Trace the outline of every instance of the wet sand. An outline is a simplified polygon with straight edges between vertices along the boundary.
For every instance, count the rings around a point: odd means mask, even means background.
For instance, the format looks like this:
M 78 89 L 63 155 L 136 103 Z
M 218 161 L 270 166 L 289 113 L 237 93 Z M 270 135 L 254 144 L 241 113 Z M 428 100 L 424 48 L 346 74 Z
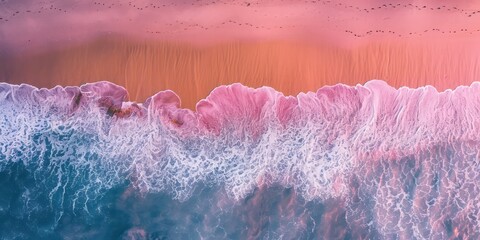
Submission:
M 126 87 L 129 92 L 129 100 L 142 102 L 148 97 L 161 90 L 170 89 L 176 92 L 182 99 L 182 107 L 194 109 L 196 102 L 206 97 L 212 89 L 220 85 L 238 82 L 251 87 L 271 86 L 287 95 L 295 95 L 301 92 L 314 91 L 323 86 L 344 83 L 349 85 L 362 84 L 371 79 L 381 79 L 396 87 L 418 87 L 426 85 L 433 85 L 440 91 L 460 85 L 468 85 L 472 82 L 480 79 L 479 57 L 480 49 L 473 41 L 459 39 L 426 41 L 412 40 L 387 40 L 372 42 L 352 47 L 347 47 L 329 43 L 318 43 L 294 41 L 256 41 L 228 42 L 205 45 L 195 45 L 187 43 L 152 40 L 134 40 L 121 37 L 103 38 L 77 45 L 38 52 L 25 53 L 14 55 L 4 55 L 0 67 L 0 81 L 19 84 L 26 83 L 39 87 L 51 88 L 57 85 L 78 85 L 89 82 L 107 80 Z
M 220 85 L 238 82 L 251 87 L 271 86 L 287 95 L 295 95 L 300 92 L 315 91 L 322 86 L 343 83 L 351 85 L 361 84 L 372 79 L 382 79 L 394 87 L 434 85 L 440 91 L 480 80 L 478 59 L 480 55 L 480 4 L 466 0 L 451 2 L 432 0 L 420 0 L 404 2 L 381 2 L 372 0 L 318 1 L 271 0 L 267 1 L 238 1 L 234 0 L 216 1 L 172 1 L 152 2 L 147 0 L 133 2 L 123 1 L 65 1 L 34 2 L 0 1 L 0 81 L 12 83 L 27 83 L 39 87 L 53 87 L 57 85 L 79 85 L 83 83 L 107 80 L 126 87 L 130 94 L 130 100 L 142 102 L 156 92 L 167 89 L 174 90 L 183 100 L 182 106 L 193 109 L 197 101 L 206 97 L 212 89 Z

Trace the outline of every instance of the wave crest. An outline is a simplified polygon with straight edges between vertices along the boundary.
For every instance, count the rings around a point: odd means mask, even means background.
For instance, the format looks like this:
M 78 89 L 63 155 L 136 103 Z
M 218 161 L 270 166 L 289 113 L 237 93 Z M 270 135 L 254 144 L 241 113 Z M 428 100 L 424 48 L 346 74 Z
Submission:
M 388 236 L 388 229 L 406 230 L 409 223 L 419 224 L 436 216 L 431 207 L 455 209 L 447 217 L 464 222 L 466 232 L 479 228 L 480 213 L 476 210 L 474 218 L 469 218 L 471 208 L 479 202 L 480 196 L 476 182 L 480 181 L 478 158 L 480 87 L 480 83 L 441 92 L 430 86 L 414 89 L 406 88 L 394 89 L 382 81 L 371 81 L 363 85 L 352 87 L 340 84 L 321 88 L 317 92 L 300 93 L 296 97 L 286 96 L 268 87 L 253 89 L 237 84 L 218 87 L 205 99 L 198 103 L 195 111 L 180 108 L 180 99 L 173 91 L 163 91 L 141 103 L 126 102 L 126 89 L 107 82 L 88 84 L 78 87 L 58 87 L 48 90 L 25 85 L 0 84 L 0 107 L 3 111 L 0 121 L 0 171 L 7 171 L 20 162 L 38 184 L 30 190 L 39 192 L 47 190 L 49 200 L 67 208 L 91 210 L 89 203 L 107 190 L 126 184 L 144 193 L 165 192 L 182 201 L 188 200 L 197 185 L 222 186 L 230 197 L 237 200 L 244 198 L 258 186 L 280 184 L 285 187 L 293 187 L 305 200 L 343 199 L 347 204 L 349 224 L 370 225 L 369 219 L 387 219 L 375 224 Z M 411 233 L 418 237 L 433 236 L 435 225 L 431 224 L 431 230 L 418 228 Z M 409 213 L 398 219 L 394 218 L 398 204 Z M 364 204 L 373 204 L 371 209 Z

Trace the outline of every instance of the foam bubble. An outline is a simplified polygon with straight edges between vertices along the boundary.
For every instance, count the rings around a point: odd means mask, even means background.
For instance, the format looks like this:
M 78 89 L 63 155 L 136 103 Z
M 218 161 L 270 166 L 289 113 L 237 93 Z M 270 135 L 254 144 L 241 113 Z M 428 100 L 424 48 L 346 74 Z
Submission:
M 171 91 L 160 92 L 142 104 L 124 101 L 127 94 L 125 89 L 106 82 L 89 84 L 79 87 L 40 89 L 25 85 L 0 84 L 0 107 L 3 111 L 0 117 L 0 171 L 6 171 L 20 162 L 37 185 L 28 190 L 30 195 L 45 191 L 52 204 L 62 209 L 95 212 L 93 203 L 108 190 L 127 185 L 145 194 L 165 192 L 182 201 L 188 200 L 199 184 L 222 187 L 231 199 L 241 200 L 260 186 L 277 184 L 293 188 L 307 201 L 325 201 L 329 199 L 340 199 L 346 203 L 348 221 L 351 226 L 375 227 L 384 237 L 399 233 L 403 236 L 446 238 L 451 233 L 443 228 L 434 219 L 442 219 L 465 224 L 461 231 L 471 233 L 478 228 L 480 194 L 476 182 L 480 181 L 478 158 L 479 101 L 479 83 L 439 93 L 433 87 L 393 89 L 381 81 L 371 81 L 366 84 L 353 87 L 342 85 L 324 87 L 315 92 L 301 93 L 296 97 L 287 97 L 271 88 L 250 89 L 239 84 L 219 87 L 208 97 L 198 103 L 196 111 L 179 108 L 180 98 Z M 57 220 L 63 215 L 60 210 Z

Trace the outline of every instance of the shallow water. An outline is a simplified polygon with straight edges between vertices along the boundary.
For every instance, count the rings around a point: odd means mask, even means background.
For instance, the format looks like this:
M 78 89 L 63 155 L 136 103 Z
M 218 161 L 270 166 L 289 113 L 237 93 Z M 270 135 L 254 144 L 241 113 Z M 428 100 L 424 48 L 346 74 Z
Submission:
M 0 235 L 2 239 L 431 239 L 479 238 L 479 190 L 480 170 L 478 136 L 475 131 L 480 121 L 473 117 L 480 111 L 475 106 L 479 102 L 478 85 L 440 93 L 430 88 L 396 90 L 381 82 L 372 82 L 364 86 L 350 87 L 341 85 L 323 88 L 316 93 L 301 94 L 295 98 L 286 97 L 268 88 L 254 90 L 238 85 L 217 88 L 204 102 L 197 104 L 197 112 L 179 108 L 176 96 L 171 92 L 162 92 L 141 104 L 124 102 L 125 90 L 109 83 L 103 82 L 75 88 L 58 88 L 51 90 L 39 90 L 28 86 L 0 85 L 0 92 L 0 155 Z

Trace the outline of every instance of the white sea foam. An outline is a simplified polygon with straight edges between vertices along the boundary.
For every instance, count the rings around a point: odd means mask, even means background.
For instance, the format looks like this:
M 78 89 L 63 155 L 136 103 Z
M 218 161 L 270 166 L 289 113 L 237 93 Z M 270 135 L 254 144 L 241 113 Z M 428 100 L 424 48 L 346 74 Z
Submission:
M 56 89 L 54 94 L 43 94 L 39 102 L 38 90 L 0 85 L 0 99 L 0 171 L 7 171 L 14 163 L 21 162 L 49 193 L 53 203 L 90 211 L 88 203 L 107 190 L 128 182 L 135 189 L 143 193 L 167 192 L 180 201 L 188 200 L 198 184 L 222 187 L 232 199 L 242 200 L 258 186 L 277 184 L 295 189 L 307 200 L 341 199 L 346 202 L 348 224 L 373 225 L 384 236 L 396 236 L 424 238 L 444 238 L 451 235 L 442 224 L 447 219 L 463 223 L 463 232 L 472 232 L 479 228 L 480 210 L 478 136 L 470 131 L 477 132 L 480 121 L 476 117 L 480 111 L 477 84 L 451 92 L 438 93 L 433 88 L 396 90 L 378 82 L 371 82 L 365 86 L 349 87 L 341 85 L 298 96 L 290 115 L 280 112 L 278 105 L 282 96 L 271 89 L 253 90 L 237 85 L 227 97 L 221 88 L 216 90 L 221 97 L 206 100 L 216 112 L 207 119 L 200 113 L 179 109 L 172 103 L 136 105 L 138 113 L 123 117 L 117 114 L 134 105 L 122 102 L 123 96 L 110 86 L 112 93 L 82 92 L 82 100 L 75 99 L 80 91 Z M 268 91 L 268 98 L 256 108 L 249 108 L 250 101 L 239 99 L 247 94 L 259 94 L 251 91 Z M 256 96 L 253 102 L 257 103 L 264 98 Z M 177 101 L 169 95 L 169 101 Z

